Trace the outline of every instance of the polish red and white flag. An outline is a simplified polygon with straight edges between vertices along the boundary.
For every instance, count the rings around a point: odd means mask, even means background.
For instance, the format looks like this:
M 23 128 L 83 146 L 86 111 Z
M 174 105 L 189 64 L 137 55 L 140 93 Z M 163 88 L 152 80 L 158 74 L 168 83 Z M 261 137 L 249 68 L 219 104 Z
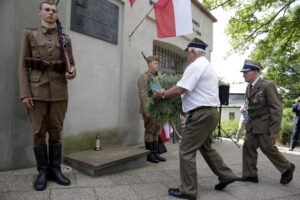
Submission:
M 181 35 L 185 35 L 193 33 L 192 19 L 191 2 L 190 0 L 157 0 L 159 1 L 154 5 L 157 28 L 157 34 L 159 38 L 168 37 L 172 37 Z
M 132 7 L 136 0 L 129 0 L 131 7 Z
M 173 131 L 173 129 L 170 123 L 169 122 L 165 122 L 167 123 L 164 123 L 162 127 L 160 129 L 160 136 L 162 141 L 165 142 L 166 142 L 170 139 L 170 135 Z

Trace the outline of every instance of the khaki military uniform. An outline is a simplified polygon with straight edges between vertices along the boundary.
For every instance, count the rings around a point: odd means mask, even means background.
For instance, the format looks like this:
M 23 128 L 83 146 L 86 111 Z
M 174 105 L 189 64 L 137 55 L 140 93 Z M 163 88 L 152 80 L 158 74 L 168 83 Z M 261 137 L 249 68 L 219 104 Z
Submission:
M 143 116 L 145 132 L 144 137 L 145 142 L 153 142 L 158 141 L 159 133 L 160 126 L 152 120 L 146 110 L 147 102 L 148 94 L 147 96 L 146 88 L 148 87 L 149 81 L 149 77 L 151 74 L 150 70 L 149 70 L 142 74 L 141 74 L 138 80 L 138 84 L 140 103 L 141 103 L 140 108 L 140 112 Z
M 250 88 L 250 84 L 247 88 L 246 93 L 246 100 L 248 104 L 248 110 L 249 120 L 246 126 L 246 136 L 243 147 L 243 176 L 252 177 L 257 176 L 257 149 L 259 146 L 262 151 L 270 160 L 278 170 L 282 173 L 290 168 L 290 162 L 280 153 L 276 147 L 272 145 L 272 141 L 269 134 L 278 134 L 280 130 L 280 126 L 282 117 L 282 109 L 279 95 L 274 84 L 261 79 L 260 78 L 251 90 Z
M 67 80 L 65 76 L 64 65 L 59 42 L 58 39 L 58 33 L 56 28 L 50 29 L 43 26 L 36 29 L 27 29 L 22 32 L 21 46 L 19 68 L 20 98 L 22 99 L 30 97 L 34 100 L 34 109 L 28 109 L 28 112 L 34 136 L 34 146 L 40 146 L 45 144 L 45 133 L 49 132 L 49 144 L 57 144 L 61 143 L 61 134 L 64 119 L 67 108 L 68 94 Z M 36 58 L 53 64 L 52 66 L 46 69 L 32 64 L 25 61 L 28 58 Z M 75 65 L 72 52 L 71 39 L 67 37 L 69 44 L 67 51 L 69 55 L 71 65 Z

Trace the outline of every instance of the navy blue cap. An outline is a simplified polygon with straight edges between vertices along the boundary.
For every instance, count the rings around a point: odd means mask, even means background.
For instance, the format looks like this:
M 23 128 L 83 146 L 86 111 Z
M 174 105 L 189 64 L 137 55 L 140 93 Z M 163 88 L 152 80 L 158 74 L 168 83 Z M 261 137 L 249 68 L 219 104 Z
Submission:
M 189 47 L 199 48 L 200 49 L 205 50 L 205 49 L 208 45 L 202 43 L 198 43 L 192 42 L 188 44 L 186 49 L 184 50 L 187 51 Z

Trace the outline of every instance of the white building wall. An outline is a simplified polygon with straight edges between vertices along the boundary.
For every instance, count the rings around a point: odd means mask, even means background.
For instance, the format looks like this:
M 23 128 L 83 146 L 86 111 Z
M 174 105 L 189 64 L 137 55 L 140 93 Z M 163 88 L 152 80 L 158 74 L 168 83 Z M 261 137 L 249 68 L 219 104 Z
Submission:
M 76 67 L 78 71 L 76 79 L 70 81 L 69 87 L 70 97 L 68 111 L 65 122 L 65 136 L 73 135 L 85 131 L 89 131 L 105 129 L 117 129 L 118 125 L 119 107 L 120 96 L 121 90 L 120 86 L 121 76 L 121 69 L 122 65 L 121 60 L 123 43 L 122 45 L 123 19 L 124 15 L 123 10 L 124 4 L 117 0 L 111 0 L 111 2 L 119 6 L 119 32 L 118 43 L 117 45 L 79 33 L 70 30 L 71 12 L 71 3 L 67 5 L 66 27 L 67 33 L 71 36 L 72 40 L 74 57 L 76 62 Z
M 143 123 L 142 118 L 139 113 L 139 100 L 137 90 L 137 80 L 139 75 L 147 70 L 147 65 L 141 55 L 141 50 L 147 55 L 152 55 L 154 40 L 160 41 L 171 44 L 181 49 L 185 48 L 187 44 L 192 38 L 196 37 L 206 42 L 209 46 L 207 49 L 207 58 L 210 59 L 210 54 L 213 44 L 213 28 L 212 21 L 193 4 L 192 7 L 193 18 L 200 23 L 200 28 L 198 28 L 202 35 L 193 34 L 185 36 L 157 39 L 154 9 L 150 14 L 135 32 L 130 39 L 129 36 L 137 25 L 151 8 L 148 1 L 136 1 L 132 9 L 128 1 L 120 0 L 109 0 L 113 3 L 119 6 L 119 34 L 118 45 L 113 44 L 97 39 L 66 29 L 72 38 L 76 63 L 78 70 L 78 77 L 70 85 L 70 102 L 64 129 L 65 136 L 76 135 L 82 132 L 98 130 L 112 129 L 117 131 L 119 143 L 126 145 L 133 145 L 143 142 Z M 67 4 L 66 27 L 70 27 L 71 4 Z
M 143 142 L 143 122 L 139 112 L 139 102 L 137 88 L 137 80 L 139 75 L 147 70 L 147 65 L 141 55 L 141 50 L 147 55 L 152 55 L 153 42 L 160 42 L 184 54 L 183 50 L 192 38 L 196 37 L 209 45 L 206 56 L 210 59 L 213 43 L 213 22 L 192 3 L 193 18 L 200 23 L 200 27 L 195 27 L 202 35 L 193 34 L 186 36 L 158 39 L 156 33 L 156 26 L 153 11 L 146 19 L 129 40 L 129 35 L 151 7 L 148 0 L 138 0 L 131 9 L 128 0 L 109 0 L 119 7 L 119 17 L 118 44 L 116 45 L 75 32 L 70 30 L 71 10 L 71 0 L 64 0 L 59 3 L 60 18 L 65 31 L 72 38 L 73 50 L 78 74 L 75 80 L 69 81 L 69 100 L 68 109 L 64 125 L 64 147 L 80 150 L 80 148 L 92 148 L 95 134 L 109 130 L 104 142 L 117 136 L 117 140 L 112 140 L 124 145 L 133 145 Z M 7 97 L 2 100 L 1 127 L 1 135 L 0 170 L 11 169 L 34 165 L 34 160 L 32 149 L 31 132 L 25 109 L 20 103 L 18 95 L 19 91 L 17 71 L 21 33 L 22 29 L 39 26 L 40 20 L 37 14 L 40 0 L 25 1 L 21 0 L 0 0 L 1 26 L 0 34 L 8 37 L 2 37 L 2 43 L 6 51 L 0 51 L 1 65 L 1 71 L 4 77 L 1 81 L 1 95 Z

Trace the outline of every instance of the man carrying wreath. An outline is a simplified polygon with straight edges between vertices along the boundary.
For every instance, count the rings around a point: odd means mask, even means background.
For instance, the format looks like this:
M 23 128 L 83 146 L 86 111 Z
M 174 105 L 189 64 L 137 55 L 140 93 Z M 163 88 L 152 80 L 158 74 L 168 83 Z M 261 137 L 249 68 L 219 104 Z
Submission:
M 187 66 L 181 79 L 177 84 L 177 85 L 167 90 L 158 90 L 153 96 L 157 99 L 175 98 L 181 94 L 183 112 L 187 113 L 188 115 L 185 128 L 182 134 L 182 140 L 179 147 L 180 165 L 180 174 L 181 184 L 179 188 L 169 188 L 169 195 L 179 198 L 186 199 L 197 199 L 197 180 L 196 157 L 196 152 L 199 150 L 210 168 L 218 177 L 220 183 L 215 186 L 215 190 L 221 190 L 234 181 L 236 177 L 234 173 L 227 167 L 222 158 L 215 149 L 211 147 L 213 132 L 216 127 L 219 120 L 219 113 L 217 107 L 220 105 L 218 93 L 218 82 L 216 74 L 208 60 L 205 57 L 205 51 L 206 45 L 201 43 L 196 43 L 190 42 L 185 50 L 187 57 L 187 59 L 191 64 Z

